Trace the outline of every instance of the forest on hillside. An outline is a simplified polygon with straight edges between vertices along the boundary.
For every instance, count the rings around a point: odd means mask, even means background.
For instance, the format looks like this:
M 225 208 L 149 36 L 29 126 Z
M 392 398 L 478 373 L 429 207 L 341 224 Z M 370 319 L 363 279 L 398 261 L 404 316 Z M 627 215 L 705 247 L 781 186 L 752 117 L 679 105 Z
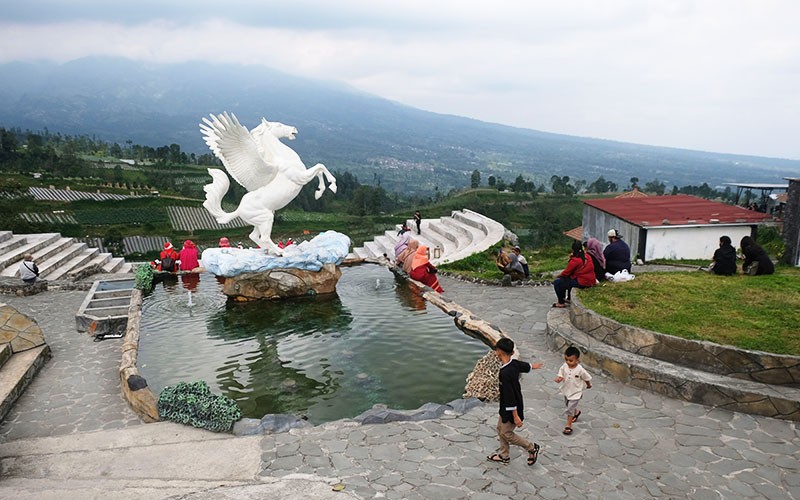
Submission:
M 173 234 L 166 216 L 166 207 L 178 205 L 199 207 L 204 197 L 203 186 L 212 180 L 206 170 L 210 167 L 221 168 L 220 162 L 210 154 L 198 155 L 184 152 L 179 144 L 150 147 L 127 143 L 111 143 L 86 136 L 74 136 L 0 128 L 0 210 L 7 215 L 3 227 L 18 233 L 59 232 L 66 236 L 122 236 L 132 234 Z M 652 194 L 689 194 L 728 201 L 733 197 L 730 188 L 719 192 L 705 183 L 698 186 L 668 186 L 657 178 L 642 182 L 634 175 L 624 187 L 601 176 L 594 179 L 574 179 L 564 175 L 552 175 L 548 182 L 536 183 L 522 175 L 506 179 L 499 175 L 473 170 L 466 187 L 443 192 L 436 187 L 429 195 L 410 194 L 400 190 L 390 191 L 381 184 L 381 169 L 375 168 L 370 176 L 359 177 L 348 171 L 335 171 L 338 189 L 335 195 L 327 191 L 319 200 L 314 198 L 315 182 L 306 186 L 299 195 L 276 219 L 276 229 L 292 236 L 292 214 L 341 214 L 337 217 L 323 217 L 317 227 L 307 218 L 300 218 L 308 229 L 340 229 L 361 238 L 368 238 L 408 217 L 416 209 L 423 209 L 426 217 L 439 217 L 466 206 L 499 221 L 517 233 L 523 243 L 537 247 L 564 243 L 563 231 L 581 224 L 582 196 L 606 196 L 636 187 Z M 123 201 L 107 202 L 77 201 L 68 203 L 34 200 L 28 193 L 28 187 L 51 187 L 76 191 L 113 193 L 136 196 Z M 229 210 L 237 204 L 246 191 L 234 181 L 224 200 Z M 243 230 L 239 238 L 247 238 Z

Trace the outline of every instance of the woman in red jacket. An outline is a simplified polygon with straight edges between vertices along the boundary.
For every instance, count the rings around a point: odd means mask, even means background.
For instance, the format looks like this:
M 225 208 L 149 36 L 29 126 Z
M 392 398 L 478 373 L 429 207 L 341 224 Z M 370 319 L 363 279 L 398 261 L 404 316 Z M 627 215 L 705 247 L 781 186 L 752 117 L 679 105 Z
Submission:
M 585 255 L 580 241 L 574 241 L 572 245 L 572 253 L 566 269 L 554 280 L 553 284 L 558 302 L 553 304 L 553 307 L 562 308 L 566 307 L 567 298 L 572 288 L 588 288 L 594 286 L 596 282 L 596 277 L 594 271 L 594 266 L 592 260 Z

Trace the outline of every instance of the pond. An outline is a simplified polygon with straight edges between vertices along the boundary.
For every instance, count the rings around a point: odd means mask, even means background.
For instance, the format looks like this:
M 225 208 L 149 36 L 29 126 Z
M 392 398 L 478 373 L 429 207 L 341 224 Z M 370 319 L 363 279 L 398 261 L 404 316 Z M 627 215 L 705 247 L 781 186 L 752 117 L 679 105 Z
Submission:
M 395 409 L 415 409 L 427 402 L 445 403 L 462 396 L 467 375 L 489 348 L 455 328 L 452 318 L 414 293 L 405 281 L 379 265 L 343 267 L 336 294 L 279 301 L 236 303 L 226 299 L 215 276 L 208 274 L 187 274 L 159 284 L 143 301 L 138 367 L 156 396 L 164 387 L 183 381 L 205 380 L 214 392 L 236 399 L 245 417 L 258 418 L 270 413 L 292 413 L 305 416 L 313 424 L 353 417 L 379 403 Z

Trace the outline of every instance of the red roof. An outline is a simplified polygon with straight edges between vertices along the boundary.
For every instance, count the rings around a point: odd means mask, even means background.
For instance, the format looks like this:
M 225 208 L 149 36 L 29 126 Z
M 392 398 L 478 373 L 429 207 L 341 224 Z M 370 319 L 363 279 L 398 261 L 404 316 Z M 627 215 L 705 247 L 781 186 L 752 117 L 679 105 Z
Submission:
M 760 223 L 771 218 L 769 215 L 739 207 L 708 200 L 688 195 L 638 197 L 634 198 L 614 198 L 585 200 L 584 203 L 638 226 L 686 225 L 705 224 L 725 224 L 742 223 L 751 224 Z

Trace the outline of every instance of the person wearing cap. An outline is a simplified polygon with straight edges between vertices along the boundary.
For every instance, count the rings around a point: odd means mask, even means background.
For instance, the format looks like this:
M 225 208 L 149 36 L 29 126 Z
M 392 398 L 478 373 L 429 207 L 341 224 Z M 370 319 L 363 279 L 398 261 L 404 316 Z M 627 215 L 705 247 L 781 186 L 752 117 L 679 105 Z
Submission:
M 229 248 L 231 247 L 229 239 L 226 237 L 221 237 L 219 241 L 219 247 L 222 248 Z
M 519 246 L 515 246 L 513 249 L 513 253 L 517 256 L 517 260 L 522 267 L 524 272 L 524 277 L 528 279 L 530 275 L 529 272 L 529 267 L 526 258 L 521 254 L 521 250 Z
M 178 269 L 179 254 L 174 248 L 170 241 L 164 242 L 164 250 L 160 254 L 158 267 L 159 271 L 174 272 Z
M 631 271 L 631 258 L 629 246 L 623 241 L 620 233 L 615 228 L 608 231 L 609 246 L 608 244 L 603 251 L 606 263 L 606 272 L 612 275 L 623 270 Z

